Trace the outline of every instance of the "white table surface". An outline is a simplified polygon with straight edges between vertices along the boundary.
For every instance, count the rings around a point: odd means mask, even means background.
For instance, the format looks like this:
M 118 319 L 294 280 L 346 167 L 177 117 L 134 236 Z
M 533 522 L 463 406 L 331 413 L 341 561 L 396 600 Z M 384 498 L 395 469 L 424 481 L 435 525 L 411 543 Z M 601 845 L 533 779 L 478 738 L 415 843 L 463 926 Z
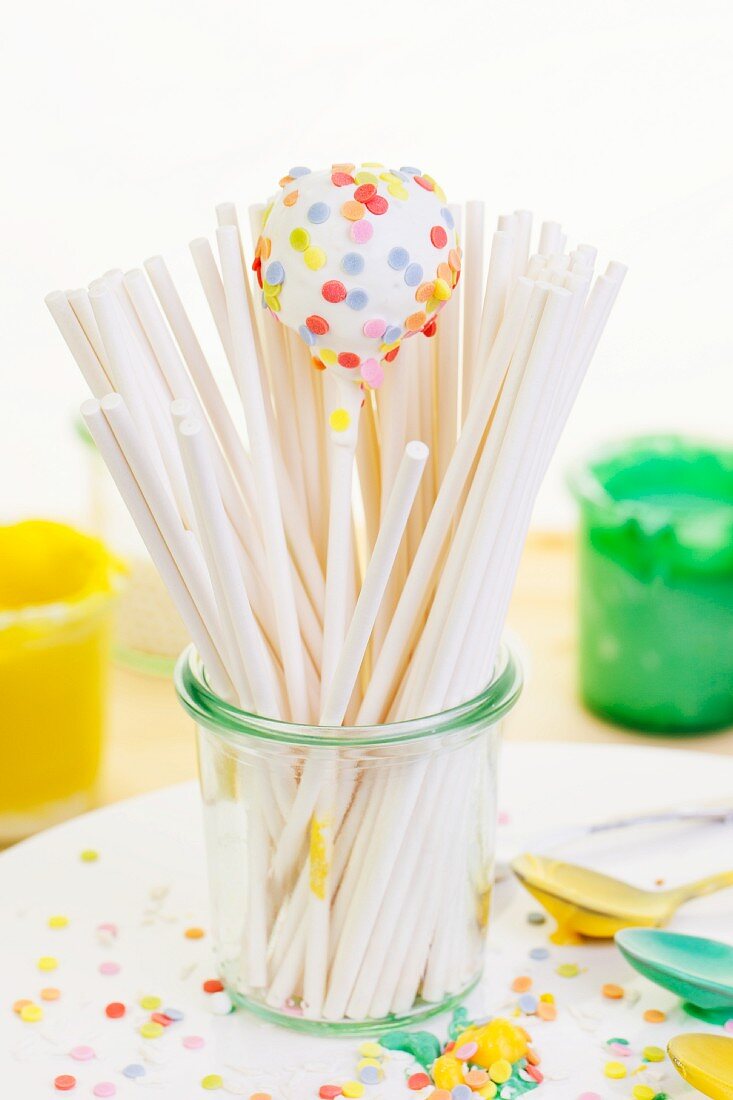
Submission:
M 97 1082 L 114 1082 L 117 1096 L 189 1100 L 210 1095 L 199 1083 L 206 1074 L 220 1073 L 228 1096 L 267 1090 L 275 1100 L 309 1100 L 323 1083 L 337 1083 L 355 1077 L 358 1041 L 313 1038 L 262 1024 L 243 1012 L 217 1017 L 200 983 L 214 974 L 210 938 L 187 940 L 184 929 L 208 924 L 204 854 L 196 787 L 187 783 L 133 799 L 76 819 L 11 849 L 0 857 L 0 1081 L 7 1100 L 51 1100 L 56 1075 L 72 1073 L 78 1082 L 70 1097 L 90 1097 Z M 559 1011 L 554 1023 L 523 1017 L 547 1078 L 536 1093 L 538 1100 L 573 1100 L 587 1090 L 606 1098 L 631 1097 L 632 1084 L 645 1082 L 675 1098 L 694 1096 L 666 1061 L 615 1083 L 604 1076 L 605 1039 L 624 1036 L 636 1053 L 649 1043 L 664 1047 L 671 1034 L 706 1028 L 685 1015 L 675 998 L 633 973 L 610 944 L 559 948 L 547 942 L 552 925 L 530 926 L 526 915 L 537 905 L 512 879 L 498 883 L 484 982 L 468 999 L 472 1017 L 511 1012 L 517 997 L 509 989 L 516 975 L 531 975 L 534 993 L 553 992 Z M 536 743 L 506 745 L 502 762 L 500 847 L 502 854 L 549 842 L 557 828 L 641 810 L 715 800 L 733 802 L 733 758 L 661 749 Z M 650 887 L 661 878 L 669 885 L 733 865 L 733 827 L 696 825 L 622 834 L 563 848 L 564 854 Z M 733 940 L 733 891 L 690 903 L 672 922 L 676 930 Z M 394 1100 L 428 1096 L 406 1089 L 406 1072 L 415 1068 L 407 1055 L 391 1056 L 383 1083 L 366 1088 L 367 1100 Z M 186 1015 L 156 1040 L 143 1040 L 137 1029 L 150 1015 L 136 1004 L 144 994 L 154 994 Z M 37 1001 L 44 985 L 61 989 L 60 1000 L 45 1004 L 42 1022 L 23 1023 L 10 1007 L 19 997 Z M 621 983 L 627 996 L 613 1003 L 600 995 L 603 982 Z M 661 1007 L 669 1016 L 661 1026 L 643 1023 L 644 1009 Z M 124 1019 L 108 1020 L 103 1007 L 114 1000 L 129 1006 Z M 75 1062 L 68 1053 L 79 1044 L 94 1048 L 94 1060 Z M 120 1073 L 129 1062 L 144 1065 L 147 1075 L 133 1082 Z M 580 976 L 561 978 L 555 970 L 563 962 L 578 962 Z M 441 1017 L 422 1025 L 444 1039 L 448 1020 Z M 36 964 L 42 955 L 58 958 L 57 970 L 42 973 Z M 198 1034 L 206 1043 L 199 1051 L 184 1049 L 182 1038 Z M 535 946 L 549 946 L 549 959 L 533 962 L 527 953 Z M 55 913 L 69 917 L 67 928 L 51 930 L 47 920 Z M 103 976 L 98 966 L 107 959 L 120 964 L 117 976 Z M 97 862 L 83 863 L 79 852 L 90 848 L 100 852 Z M 116 938 L 97 928 L 106 921 L 118 926 Z M 642 1060 L 635 1055 L 627 1060 L 631 1072 Z

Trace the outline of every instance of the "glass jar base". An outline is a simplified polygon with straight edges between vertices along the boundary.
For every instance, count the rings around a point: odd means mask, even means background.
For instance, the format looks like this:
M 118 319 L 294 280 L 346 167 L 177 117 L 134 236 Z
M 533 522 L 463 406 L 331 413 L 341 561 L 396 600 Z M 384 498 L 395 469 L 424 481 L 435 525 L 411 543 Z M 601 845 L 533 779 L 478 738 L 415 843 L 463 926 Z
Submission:
M 390 1015 L 379 1019 L 330 1021 L 306 1018 L 295 1010 L 291 1012 L 276 1009 L 244 996 L 228 986 L 227 991 L 235 1005 L 255 1015 L 262 1020 L 300 1032 L 333 1037 L 363 1036 L 381 1034 L 393 1029 L 415 1026 L 423 1021 L 458 1007 L 478 984 L 480 975 L 458 993 L 453 994 L 439 1002 L 417 1002 L 409 1012 L 398 1015 Z

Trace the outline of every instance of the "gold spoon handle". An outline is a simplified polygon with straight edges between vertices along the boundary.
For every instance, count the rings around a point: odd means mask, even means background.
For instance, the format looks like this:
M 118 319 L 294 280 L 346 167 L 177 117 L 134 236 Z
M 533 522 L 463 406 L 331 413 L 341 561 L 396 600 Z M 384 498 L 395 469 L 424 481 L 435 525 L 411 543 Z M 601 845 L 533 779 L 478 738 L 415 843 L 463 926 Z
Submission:
M 681 902 L 704 896 L 733 885 L 733 871 L 728 871 L 715 874 L 685 885 L 670 892 Z

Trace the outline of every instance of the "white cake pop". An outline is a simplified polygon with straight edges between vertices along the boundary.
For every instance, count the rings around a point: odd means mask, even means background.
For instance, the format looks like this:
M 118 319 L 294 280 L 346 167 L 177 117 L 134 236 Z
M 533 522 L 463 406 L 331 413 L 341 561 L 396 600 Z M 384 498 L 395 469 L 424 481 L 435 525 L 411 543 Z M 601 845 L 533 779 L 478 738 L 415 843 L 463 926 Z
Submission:
M 312 172 L 305 168 L 293 168 L 281 182 L 281 191 L 268 208 L 256 250 L 254 266 L 263 290 L 263 302 L 281 322 L 298 332 L 311 349 L 314 365 L 376 388 L 383 378 L 383 363 L 395 358 L 402 340 L 417 333 L 434 334 L 436 314 L 450 297 L 459 277 L 461 258 L 454 222 L 443 192 L 432 178 L 411 167 L 387 170 L 379 164 L 334 164 L 330 170 Z

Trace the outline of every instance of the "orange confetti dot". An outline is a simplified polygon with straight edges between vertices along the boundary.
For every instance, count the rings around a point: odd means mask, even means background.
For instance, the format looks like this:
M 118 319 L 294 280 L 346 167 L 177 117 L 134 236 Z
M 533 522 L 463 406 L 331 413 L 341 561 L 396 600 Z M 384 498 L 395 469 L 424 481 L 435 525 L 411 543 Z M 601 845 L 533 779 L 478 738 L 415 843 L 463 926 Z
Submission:
M 19 999 L 14 1002 L 13 1006 L 13 1010 L 16 1014 L 20 1014 L 20 1013 L 24 1007 L 33 1004 L 29 999 Z
M 489 1075 L 485 1070 L 479 1069 L 473 1069 L 466 1074 L 464 1080 L 467 1085 L 473 1089 L 479 1089 L 488 1083 L 489 1079 Z
M 529 991 L 532 986 L 532 979 L 528 976 L 518 976 L 513 982 L 511 987 L 514 992 L 521 993 Z
M 624 995 L 624 989 L 615 983 L 607 983 L 602 986 L 602 995 L 608 999 L 618 1000 L 619 999 L 623 999 Z
M 456 272 L 461 271 L 461 263 L 460 250 L 454 248 L 450 250 L 448 258 L 448 263 L 451 269 Z
M 363 204 L 354 200 L 349 200 L 341 206 L 341 214 L 347 219 L 354 222 L 361 220 L 364 216 L 365 208 Z
M 286 175 L 279 180 L 279 186 L 284 187 L 289 183 L 293 182 L 295 177 L 290 175 Z
M 294 189 L 283 198 L 283 205 L 287 207 L 291 207 L 295 205 L 298 200 L 299 194 L 298 189 Z
M 666 1015 L 663 1011 L 654 1009 L 644 1011 L 643 1018 L 646 1022 L 655 1024 L 662 1023 L 666 1020 Z
M 58 1000 L 61 995 L 60 990 L 54 987 L 48 987 L 41 990 L 40 995 L 41 999 L 45 1001 L 53 1001 Z
M 261 244 L 260 255 L 263 260 L 267 260 L 270 256 L 271 252 L 271 239 L 266 237 L 261 237 Z
M 557 1010 L 554 1004 L 544 1002 L 540 1002 L 537 1007 L 536 1015 L 541 1019 L 547 1021 L 552 1021 L 556 1019 L 557 1014 Z
M 355 168 L 355 164 L 342 163 L 344 164 L 332 164 L 332 172 L 338 172 L 343 173 L 349 175 L 353 174 Z
M 433 295 L 435 287 L 435 282 L 424 282 L 418 286 L 415 295 L 416 301 L 423 302 L 429 300 Z
M 539 1065 L 541 1060 L 539 1055 L 531 1048 L 528 1048 L 526 1052 L 525 1056 L 527 1063 L 534 1066 Z
M 200 939 L 204 937 L 205 933 L 203 929 L 198 927 L 191 927 L 186 929 L 184 933 L 185 937 L 189 939 L 196 940 Z
M 311 364 L 316 370 L 320 371 L 324 371 L 326 368 L 325 364 L 317 357 L 311 357 Z
M 423 311 L 419 311 L 406 318 L 405 322 L 405 326 L 408 331 L 416 332 L 421 330 L 427 321 L 427 314 Z
M 438 265 L 437 272 L 438 277 L 444 280 L 445 282 L 450 284 L 452 277 L 452 270 L 448 263 L 444 262 Z

